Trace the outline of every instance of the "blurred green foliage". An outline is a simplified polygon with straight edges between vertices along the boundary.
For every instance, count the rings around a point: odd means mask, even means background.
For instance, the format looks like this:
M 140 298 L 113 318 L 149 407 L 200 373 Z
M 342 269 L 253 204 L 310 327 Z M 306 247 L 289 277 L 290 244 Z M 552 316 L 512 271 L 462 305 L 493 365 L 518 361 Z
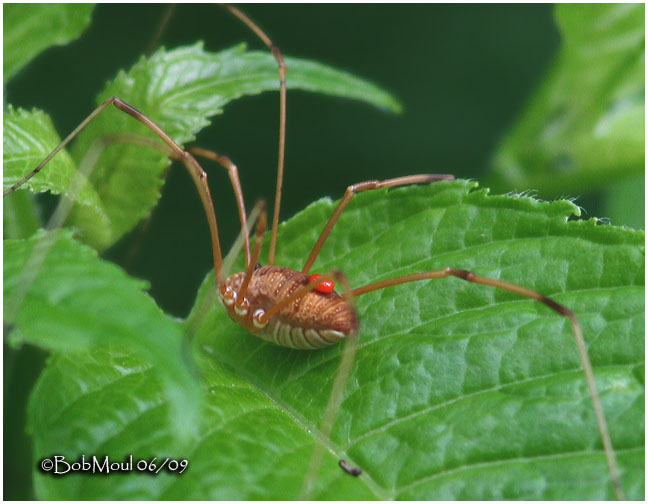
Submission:
M 46 4 L 37 4 L 29 6 L 18 4 L 3 4 L 3 84 L 8 81 L 38 54 L 53 45 L 62 45 L 76 38 L 83 32 L 90 22 L 90 15 L 93 8 L 93 4 L 70 4 L 66 5 Z
M 639 179 L 644 175 L 645 69 L 644 4 L 557 5 L 556 16 L 562 39 L 561 47 L 552 67 L 493 159 L 494 175 L 488 183 L 497 190 L 530 189 L 538 191 L 540 196 L 549 197 L 598 191 L 607 202 L 605 215 L 614 223 L 643 226 L 643 182 Z M 634 217 L 618 208 L 621 199 L 634 206 Z M 629 191 L 628 178 L 638 189 Z

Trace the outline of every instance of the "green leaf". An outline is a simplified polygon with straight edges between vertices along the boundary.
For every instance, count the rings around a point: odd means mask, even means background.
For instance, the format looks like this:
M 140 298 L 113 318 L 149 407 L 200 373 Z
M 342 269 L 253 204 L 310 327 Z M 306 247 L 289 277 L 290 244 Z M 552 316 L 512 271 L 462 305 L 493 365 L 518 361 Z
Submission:
M 169 51 L 159 50 L 149 59 L 142 58 L 128 73 L 121 72 L 116 79 L 108 85 L 98 98 L 97 104 L 113 96 L 118 96 L 144 113 L 181 145 L 194 139 L 197 132 L 209 124 L 208 117 L 221 113 L 226 104 L 240 97 L 278 89 L 279 83 L 276 60 L 267 52 L 246 52 L 244 44 L 215 54 L 204 52 L 201 43 Z M 92 176 L 93 184 L 101 195 L 104 208 L 110 219 L 110 227 L 96 227 L 94 212 L 79 207 L 73 214 L 72 220 L 82 231 L 84 240 L 100 249 L 107 247 L 136 225 L 138 221 L 148 215 L 159 198 L 163 171 L 169 162 L 164 154 L 147 147 L 129 144 L 117 143 L 108 148 L 97 164 Z M 287 86 L 292 89 L 301 89 L 361 100 L 380 107 L 396 110 L 399 106 L 389 95 L 370 83 L 312 61 L 286 58 L 288 69 Z M 103 138 L 120 133 L 152 136 L 149 130 L 122 112 L 111 110 L 103 113 L 83 131 L 72 151 L 78 162 L 97 138 Z
M 50 117 L 42 111 L 36 109 L 31 111 L 10 107 L 3 115 L 3 191 L 9 189 L 42 162 L 61 141 L 55 130 Z M 89 148 L 88 155 L 82 162 L 79 169 L 65 149 L 61 151 L 37 174 L 22 185 L 20 189 L 27 189 L 36 193 L 48 191 L 54 194 L 64 194 L 85 209 L 85 213 L 93 216 L 94 224 L 99 230 L 109 228 L 108 216 L 104 213 L 100 198 L 86 177 L 88 170 L 95 164 L 94 157 L 100 155 L 103 146 L 99 143 Z M 20 219 L 14 218 L 10 224 L 16 225 L 8 227 L 12 237 L 28 237 L 31 233 L 26 211 L 33 212 L 27 207 L 23 207 L 23 214 Z M 15 201 L 14 195 L 3 204 L 5 208 L 11 216 L 11 201 Z
M 15 109 L 9 105 L 8 111 L 3 114 L 3 190 L 7 190 L 35 168 L 61 141 L 48 115 L 42 111 L 35 109 L 30 112 L 22 109 Z M 51 160 L 45 169 L 25 183 L 23 187 L 29 188 L 34 193 L 49 191 L 54 194 L 65 193 L 69 196 L 74 196 L 77 202 L 100 209 L 101 205 L 99 197 L 89 184 L 84 184 L 80 191 L 69 191 L 77 172 L 76 164 L 64 149 Z
M 3 228 L 4 237 L 9 238 L 22 239 L 27 238 L 39 229 L 41 224 L 36 206 L 33 201 L 33 196 L 25 191 L 17 191 L 3 198 Z
M 166 397 L 173 405 L 173 414 L 167 421 L 175 427 L 174 437 L 185 440 L 196 432 L 192 419 L 197 416 L 198 400 L 196 381 L 188 372 L 181 353 L 182 332 L 179 324 L 161 312 L 150 297 L 141 291 L 147 287 L 146 282 L 129 278 L 126 274 L 113 264 L 100 260 L 94 250 L 75 241 L 68 230 L 49 233 L 41 231 L 28 240 L 3 240 L 4 271 L 3 277 L 4 323 L 13 326 L 12 338 L 35 345 L 51 351 L 66 353 L 65 359 L 79 360 L 86 363 L 88 358 L 97 363 L 115 365 L 113 360 L 101 360 L 93 350 L 97 348 L 129 349 L 155 366 L 155 377 L 165 385 L 158 392 L 161 397 Z M 74 393 L 88 394 L 92 387 L 79 389 L 80 382 L 73 382 L 66 390 L 67 400 Z M 97 374 L 82 379 L 95 380 L 104 378 Z
M 44 50 L 54 45 L 63 45 L 78 37 L 89 24 L 94 4 L 3 4 L 3 84 L 7 81 L 40 53 Z
M 108 358 L 88 356 L 52 359 L 30 400 L 30 416 L 34 434 L 34 467 L 44 457 L 61 452 L 71 457 L 108 454 L 117 461 L 134 452 L 135 459 L 156 456 L 189 459 L 186 473 L 152 478 L 139 474 L 105 478 L 77 475 L 58 478 L 34 470 L 38 498 L 50 499 L 298 499 L 314 445 L 323 441 L 326 448 L 313 499 L 606 499 L 614 496 L 591 404 L 569 322 L 540 303 L 455 278 L 406 284 L 361 296 L 355 300 L 361 321 L 359 350 L 330 441 L 320 438 L 319 429 L 343 346 L 310 352 L 297 351 L 266 344 L 234 324 L 220 306 L 214 306 L 214 279 L 210 273 L 200 291 L 193 312 L 184 325 L 185 338 L 192 338 L 195 360 L 204 383 L 207 406 L 198 422 L 199 439 L 186 451 L 173 444 L 165 400 L 158 395 L 154 377 L 121 348 Z M 570 218 L 579 211 L 570 201 L 542 202 L 526 197 L 489 196 L 469 181 L 358 194 L 341 218 L 313 268 L 321 273 L 335 266 L 347 274 L 353 287 L 398 275 L 453 266 L 536 289 L 573 310 L 582 325 L 615 446 L 624 488 L 630 498 L 641 499 L 644 494 L 644 233 Z M 280 227 L 277 264 L 300 269 L 335 204 L 321 199 Z M 336 464 L 341 457 L 364 470 L 358 479 L 345 474 Z
M 625 176 L 642 174 L 644 169 L 644 43 L 644 4 L 601 4 L 595 5 L 575 4 L 556 6 L 556 17 L 563 39 L 563 44 L 553 67 L 517 123 L 513 126 L 494 159 L 494 176 L 491 183 L 498 190 L 516 190 L 533 189 L 549 195 L 579 194 L 592 189 L 603 188 Z

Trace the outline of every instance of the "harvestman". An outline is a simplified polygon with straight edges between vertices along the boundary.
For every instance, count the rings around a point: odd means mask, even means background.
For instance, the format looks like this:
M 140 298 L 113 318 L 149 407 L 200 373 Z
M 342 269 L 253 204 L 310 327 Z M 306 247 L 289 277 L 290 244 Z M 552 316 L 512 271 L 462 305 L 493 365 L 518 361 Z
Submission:
M 237 168 L 226 156 L 200 148 L 183 149 L 149 118 L 118 97 L 108 99 L 98 107 L 31 172 L 5 192 L 4 197 L 16 190 L 35 175 L 91 121 L 112 104 L 149 128 L 167 146 L 153 145 L 146 140 L 129 139 L 163 150 L 171 159 L 183 162 L 197 188 L 209 223 L 216 283 L 220 300 L 231 318 L 254 335 L 276 344 L 296 349 L 316 349 L 330 345 L 356 334 L 358 319 L 352 299 L 370 292 L 405 283 L 453 276 L 471 282 L 495 287 L 541 302 L 570 321 L 585 374 L 601 437 L 611 478 L 618 498 L 626 498 L 621 486 L 615 455 L 580 325 L 570 310 L 540 293 L 503 281 L 477 276 L 469 271 L 450 267 L 392 278 L 350 290 L 343 274 L 334 270 L 325 275 L 309 274 L 310 269 L 342 213 L 357 193 L 376 189 L 455 179 L 450 175 L 425 174 L 406 176 L 382 181 L 370 180 L 349 186 L 321 233 L 302 270 L 298 271 L 274 265 L 283 177 L 286 115 L 286 66 L 280 51 L 257 25 L 235 7 L 224 6 L 254 32 L 271 51 L 278 64 L 280 80 L 280 125 L 276 192 L 267 267 L 257 263 L 267 225 L 266 208 L 263 202 L 257 204 L 258 215 L 254 248 L 250 250 L 247 218 Z M 225 276 L 215 213 L 205 172 L 194 156 L 204 157 L 216 161 L 227 170 L 235 193 L 244 243 L 246 271 Z M 341 462 L 341 466 L 350 474 L 358 475 L 360 470 Z M 341 282 L 344 289 L 343 295 L 336 294 L 333 278 Z M 344 356 L 340 369 L 346 368 L 347 376 L 352 362 L 344 363 Z M 333 423 L 329 418 L 329 426 L 323 432 L 327 438 Z M 330 400 L 324 420 L 332 408 Z

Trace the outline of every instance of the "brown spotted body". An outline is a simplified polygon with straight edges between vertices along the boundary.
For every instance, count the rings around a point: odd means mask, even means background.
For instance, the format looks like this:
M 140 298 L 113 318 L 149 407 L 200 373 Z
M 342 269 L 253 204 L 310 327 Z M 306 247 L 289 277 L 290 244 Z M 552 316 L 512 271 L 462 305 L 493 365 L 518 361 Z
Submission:
M 308 285 L 308 275 L 291 269 L 274 266 L 266 266 L 254 269 L 245 297 L 248 302 L 241 303 L 236 297 L 246 276 L 243 272 L 230 275 L 220 287 L 220 299 L 231 318 L 253 334 L 267 341 L 283 346 L 298 349 L 317 349 L 333 344 L 356 332 L 358 327 L 358 319 L 355 310 L 336 292 L 324 293 L 314 290 L 306 294 L 286 306 L 270 318 L 266 325 L 258 322 L 260 316 L 281 300 L 287 298 L 299 288 Z

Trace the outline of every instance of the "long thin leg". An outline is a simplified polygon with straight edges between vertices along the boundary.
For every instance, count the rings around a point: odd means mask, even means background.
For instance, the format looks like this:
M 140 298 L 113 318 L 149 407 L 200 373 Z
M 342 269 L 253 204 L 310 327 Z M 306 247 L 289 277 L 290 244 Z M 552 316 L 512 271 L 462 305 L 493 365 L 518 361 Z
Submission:
M 247 232 L 243 232 L 247 229 L 247 221 L 243 194 L 238 173 L 237 166 L 226 156 L 220 155 L 212 151 L 197 147 L 190 147 L 185 150 L 193 155 L 203 157 L 217 162 L 227 170 L 236 198 L 245 250 L 246 266 L 250 263 L 250 256 L 249 237 Z M 158 150 L 174 161 L 183 161 L 178 154 L 173 150 L 155 140 L 137 135 L 129 134 L 115 134 L 102 137 L 101 141 L 104 149 L 114 143 L 127 143 L 140 145 Z M 20 184 L 27 180 L 21 180 L 16 186 Z M 10 192 L 15 189 L 13 187 L 6 192 Z M 149 223 L 147 219 L 145 226 Z
M 218 231 L 215 213 L 207 181 L 207 175 L 193 156 L 184 150 L 177 144 L 158 126 L 154 122 L 132 106 L 117 97 L 112 97 L 103 102 L 48 155 L 36 168 L 2 194 L 5 196 L 14 191 L 34 176 L 62 149 L 84 128 L 111 104 L 120 110 L 126 113 L 147 127 L 171 149 L 173 158 L 182 161 L 192 178 L 199 194 L 209 223 L 215 272 L 217 276 L 222 267 L 222 255 L 218 235 Z
M 242 231 L 247 229 L 247 221 L 243 194 L 238 173 L 237 166 L 226 156 L 220 155 L 212 151 L 198 147 L 190 147 L 185 150 L 193 155 L 203 157 L 217 162 L 227 170 L 236 198 Z M 155 149 L 161 151 L 171 159 L 175 161 L 182 161 L 175 151 L 162 144 L 155 140 L 137 135 L 127 134 L 116 134 L 103 137 L 102 141 L 107 145 L 111 143 L 127 143 L 136 144 Z M 247 233 L 243 232 L 245 250 L 246 266 L 250 263 L 250 255 L 249 238 Z
M 610 476 L 618 499 L 625 500 L 625 494 L 622 488 L 615 454 L 604 411 L 602 406 L 593 371 L 580 325 L 572 311 L 549 298 L 535 291 L 516 285 L 498 280 L 478 276 L 470 271 L 446 267 L 444 269 L 402 276 L 373 283 L 353 290 L 344 296 L 355 297 L 374 291 L 401 284 L 423 280 L 446 278 L 452 276 L 471 282 L 490 286 L 508 291 L 527 298 L 539 301 L 561 315 L 568 318 L 570 322 L 584 371 L 597 422 L 603 445 Z
M 274 45 L 270 39 L 257 25 L 238 9 L 230 5 L 224 4 L 227 9 L 251 29 L 263 42 L 270 50 L 277 61 L 280 80 L 280 128 L 279 137 L 277 178 L 274 209 L 272 224 L 271 237 L 268 261 L 269 266 L 274 264 L 280 208 L 282 192 L 283 176 L 285 152 L 286 112 L 286 66 L 279 48 Z
M 24 177 L 5 191 L 3 193 L 3 197 L 5 197 L 16 190 L 34 176 L 63 148 L 102 111 L 112 103 L 112 101 L 107 100 L 98 107 L 50 153 L 37 167 Z
M 263 242 L 264 234 L 267 228 L 267 212 L 265 203 L 262 199 L 257 205 L 259 212 L 259 216 L 256 224 L 255 241 L 255 247 L 250 262 L 247 266 L 245 277 L 237 293 L 237 300 L 235 308 L 244 309 L 248 307 L 243 305 L 247 302 L 246 297 L 247 289 L 258 260 Z
M 223 259 L 223 265 L 218 275 L 215 275 L 216 285 L 221 286 L 231 270 L 234 263 L 242 250 L 243 244 L 243 235 L 249 235 L 251 228 L 255 226 L 260 213 L 259 208 L 261 204 L 266 204 L 259 201 L 251 210 L 248 216 L 247 225 L 246 229 L 240 231 L 234 243 L 231 247 L 228 253 Z M 186 335 L 188 339 L 192 339 L 204 322 L 206 318 L 213 308 L 218 303 L 216 295 L 217 290 L 210 289 L 206 296 L 200 297 L 198 300 L 199 304 L 193 310 L 194 315 L 189 318 L 189 325 L 187 326 Z
M 323 456 L 337 418 L 354 362 L 358 347 L 358 333 L 353 333 L 346 339 L 339 366 L 335 375 L 326 408 L 323 414 L 320 430 L 321 439 L 316 442 L 302 485 L 299 500 L 312 500 L 312 493 L 320 469 Z M 353 295 L 347 278 L 340 271 L 332 271 L 327 275 L 335 277 L 341 287 L 347 301 L 353 306 Z
M 160 40 L 167 30 L 170 21 L 177 5 L 175 4 L 170 4 L 166 7 L 161 19 L 159 23 L 156 31 L 152 39 L 149 44 L 146 54 L 147 59 L 157 47 Z
M 435 182 L 445 180 L 454 180 L 454 176 L 445 174 L 440 175 L 434 174 L 422 174 L 395 178 L 382 181 L 372 180 L 361 182 L 347 187 L 344 195 L 337 207 L 329 219 L 311 252 L 301 272 L 308 273 L 311 267 L 340 216 L 352 199 L 355 194 L 363 191 L 400 186 L 410 184 Z
M 89 177 L 104 149 L 111 143 L 107 139 L 98 139 L 93 142 L 81 161 L 76 175 L 71 181 L 65 196 L 60 199 L 51 217 L 45 226 L 46 230 L 55 230 L 62 226 L 72 209 L 76 198 L 84 183 Z M 47 233 L 36 244 L 29 256 L 20 274 L 19 279 L 16 283 L 16 288 L 12 296 L 5 298 L 5 312 L 10 320 L 22 304 L 26 296 L 37 277 L 48 255 L 56 240 L 54 233 Z
M 237 167 L 227 156 L 220 155 L 212 151 L 197 147 L 192 147 L 185 149 L 193 155 L 204 157 L 217 162 L 227 170 L 233 187 L 237 203 L 240 220 L 241 228 L 243 230 L 247 229 L 245 204 Z M 248 234 L 244 232 L 244 246 L 246 262 L 247 267 L 250 263 L 250 247 Z

